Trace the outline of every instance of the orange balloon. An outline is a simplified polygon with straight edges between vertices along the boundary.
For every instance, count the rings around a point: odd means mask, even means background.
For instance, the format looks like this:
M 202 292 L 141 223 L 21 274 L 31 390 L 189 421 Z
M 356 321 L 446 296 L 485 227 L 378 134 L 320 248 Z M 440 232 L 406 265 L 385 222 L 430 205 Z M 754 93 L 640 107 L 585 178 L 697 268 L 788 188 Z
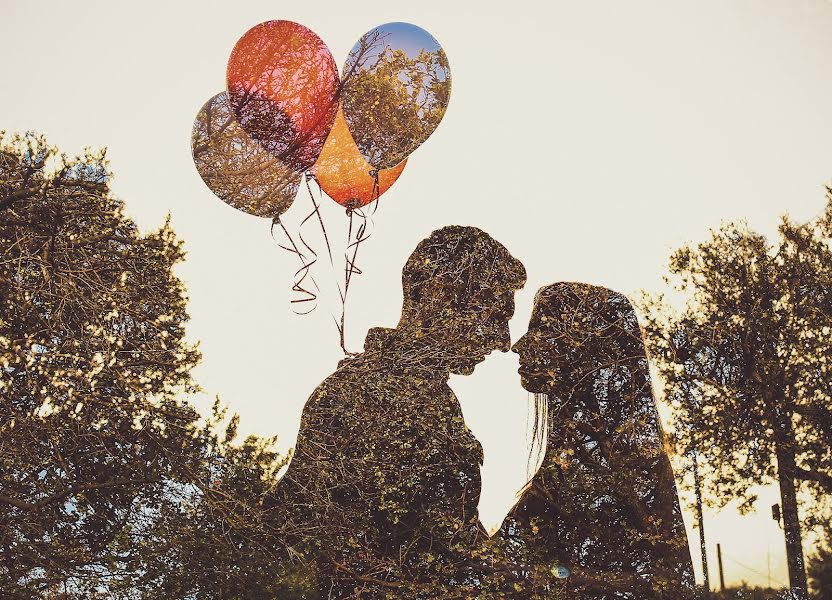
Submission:
M 374 190 L 375 178 L 371 175 L 372 167 L 361 154 L 348 127 L 347 122 L 339 106 L 333 126 L 327 138 L 319 157 L 312 170 L 322 190 L 337 203 L 347 208 L 360 208 L 375 200 L 393 185 L 405 167 L 406 159 L 396 166 L 378 171 L 378 191 Z

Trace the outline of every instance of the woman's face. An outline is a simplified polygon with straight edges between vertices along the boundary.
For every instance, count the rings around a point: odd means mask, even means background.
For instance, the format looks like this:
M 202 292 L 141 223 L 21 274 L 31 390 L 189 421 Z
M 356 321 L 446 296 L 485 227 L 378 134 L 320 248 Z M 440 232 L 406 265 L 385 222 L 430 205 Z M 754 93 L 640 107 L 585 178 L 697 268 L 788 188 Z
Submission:
M 642 359 L 644 349 L 635 314 L 626 298 L 603 288 L 578 284 L 560 284 L 544 288 L 538 293 L 527 333 L 511 348 L 519 355 L 521 383 L 525 389 L 533 393 L 568 394 L 578 382 L 592 382 L 592 374 L 599 373 L 602 368 L 629 359 Z
M 512 350 L 519 355 L 520 366 L 518 372 L 521 377 L 521 385 L 528 391 L 534 393 L 548 393 L 553 391 L 558 379 L 557 374 L 559 367 L 559 341 L 560 335 L 552 317 L 545 315 L 536 306 L 528 327 L 528 332 L 524 335 L 513 345 Z

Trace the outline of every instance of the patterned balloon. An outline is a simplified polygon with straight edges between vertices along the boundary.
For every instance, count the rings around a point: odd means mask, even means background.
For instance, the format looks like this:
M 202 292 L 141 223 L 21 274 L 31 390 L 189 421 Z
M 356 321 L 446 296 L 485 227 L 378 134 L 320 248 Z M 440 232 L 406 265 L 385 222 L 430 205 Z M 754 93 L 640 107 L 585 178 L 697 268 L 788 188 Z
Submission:
M 289 21 L 275 20 L 259 24 L 243 35 L 232 50 L 227 67 L 227 89 L 230 103 L 236 118 L 247 133 L 288 166 L 300 172 L 312 166 L 318 157 L 332 125 L 337 109 L 340 84 L 336 64 L 324 42 L 313 32 L 300 24 Z
M 401 162 L 430 136 L 444 116 L 450 98 L 451 78 L 447 56 L 437 41 L 425 30 L 409 23 L 389 23 L 375 28 L 362 36 L 352 49 L 345 64 L 342 82 L 342 103 L 344 115 L 360 152 L 372 166 L 378 169 L 390 168 Z
M 193 160 L 202 179 L 218 198 L 237 209 L 255 216 L 273 218 L 285 212 L 292 205 L 298 190 L 302 175 L 266 150 L 262 145 L 250 138 L 235 119 L 228 103 L 226 93 L 222 92 L 211 98 L 198 113 L 193 128 L 191 142 Z

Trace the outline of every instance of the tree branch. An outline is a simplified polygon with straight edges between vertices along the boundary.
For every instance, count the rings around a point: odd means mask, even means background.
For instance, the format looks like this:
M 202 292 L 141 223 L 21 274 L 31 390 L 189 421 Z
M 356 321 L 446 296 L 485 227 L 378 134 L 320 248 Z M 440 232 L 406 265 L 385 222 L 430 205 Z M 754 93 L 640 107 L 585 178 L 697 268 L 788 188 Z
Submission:
M 30 503 L 0 494 L 0 502 L 11 505 L 28 512 L 39 510 L 50 504 L 64 499 L 70 496 L 81 492 L 98 489 L 103 489 L 115 487 L 130 486 L 155 483 L 159 483 L 163 480 L 158 479 L 142 479 L 138 480 L 130 479 L 115 479 L 103 482 L 88 483 L 71 486 L 59 492 L 33 503 Z
M 105 183 L 101 183 L 77 180 L 57 179 L 51 182 L 45 182 L 36 186 L 25 187 L 17 190 L 1 198 L 0 199 L 0 210 L 4 210 L 19 200 L 28 198 L 43 190 L 44 186 L 56 188 L 63 187 L 77 187 L 89 192 L 106 193 L 109 186 Z
M 795 478 L 807 481 L 814 481 L 822 486 L 828 493 L 832 494 L 832 476 L 827 474 L 797 466 L 795 466 L 794 474 Z

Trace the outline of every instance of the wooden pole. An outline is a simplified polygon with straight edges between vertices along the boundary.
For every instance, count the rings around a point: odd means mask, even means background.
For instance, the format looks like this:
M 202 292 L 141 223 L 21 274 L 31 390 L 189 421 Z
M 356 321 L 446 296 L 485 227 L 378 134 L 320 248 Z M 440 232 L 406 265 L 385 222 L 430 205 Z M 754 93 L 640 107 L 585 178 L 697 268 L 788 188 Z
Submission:
M 721 550 L 721 546 L 718 542 L 717 547 L 717 556 L 719 572 L 720 584 L 720 590 L 725 591 L 724 573 L 723 568 L 723 564 Z
M 693 471 L 695 487 L 697 516 L 700 542 L 700 547 L 703 575 L 705 595 L 706 599 L 710 594 L 710 590 L 709 573 L 706 550 L 706 540 L 704 528 L 703 509 L 701 490 L 701 481 L 699 476 L 697 452 L 695 448 L 693 451 Z

